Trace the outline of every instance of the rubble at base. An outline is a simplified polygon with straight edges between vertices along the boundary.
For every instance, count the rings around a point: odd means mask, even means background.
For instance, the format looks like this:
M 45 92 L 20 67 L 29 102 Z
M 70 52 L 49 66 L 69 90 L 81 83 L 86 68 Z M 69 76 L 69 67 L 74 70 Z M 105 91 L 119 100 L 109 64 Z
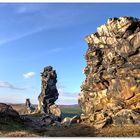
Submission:
M 118 18 L 107 19 L 107 23 L 97 28 L 97 32 L 89 35 L 85 39 L 89 46 L 87 51 L 85 55 L 85 60 L 86 58 L 87 65 L 84 71 L 86 78 L 81 87 L 81 91 L 78 100 L 83 112 L 83 115 L 81 115 L 81 120 L 87 124 L 94 126 L 97 128 L 101 128 L 109 124 L 118 124 L 123 123 L 121 124 L 132 123 L 140 123 L 140 112 L 136 111 L 140 108 L 140 20 L 132 17 L 122 17 Z

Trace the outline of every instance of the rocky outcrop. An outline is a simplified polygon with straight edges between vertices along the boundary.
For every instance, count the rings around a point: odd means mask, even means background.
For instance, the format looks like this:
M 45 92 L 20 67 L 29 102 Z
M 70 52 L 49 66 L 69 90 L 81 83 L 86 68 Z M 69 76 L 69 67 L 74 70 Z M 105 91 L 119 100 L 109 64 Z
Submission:
M 26 104 L 26 112 L 29 114 L 33 113 L 35 111 L 35 107 L 31 105 L 30 99 L 28 99 L 30 98 L 26 99 L 25 106 Z
M 105 126 L 107 124 L 112 123 L 119 124 L 119 122 L 124 123 L 136 123 L 140 122 L 139 116 L 140 100 L 140 20 L 132 17 L 122 17 L 118 18 L 111 18 L 107 20 L 107 23 L 97 28 L 97 32 L 92 34 L 88 35 L 85 39 L 88 44 L 88 49 L 85 56 L 86 61 L 87 65 L 84 71 L 86 78 L 81 87 L 81 92 L 78 100 L 83 112 L 82 118 L 84 123 L 85 122 L 98 128 Z M 122 121 L 116 121 L 120 119 Z M 125 121 L 130 120 L 132 121 Z
M 22 116 L 22 119 L 28 126 L 40 129 L 40 128 L 45 127 L 50 127 L 54 126 L 59 127 L 61 126 L 61 118 L 56 116 L 52 114 L 43 114 L 39 116 L 36 116 L 36 114 L 31 114 L 33 115 L 28 115 Z
M 77 124 L 80 123 L 80 116 L 78 115 L 73 116 L 72 118 L 70 117 L 66 117 L 61 121 L 61 125 L 65 127 L 68 127 L 73 124 Z
M 0 103 L 0 121 L 7 121 L 11 119 L 13 120 L 20 121 L 20 119 L 21 121 L 20 116 L 17 111 L 16 111 L 9 105 L 2 103 Z
M 38 107 L 38 112 L 42 112 L 45 113 L 50 114 L 50 113 L 56 116 L 60 115 L 59 116 L 60 118 L 61 112 L 59 108 L 55 103 L 55 102 L 58 98 L 59 93 L 58 92 L 56 85 L 57 81 L 57 75 L 55 69 L 54 71 L 52 66 L 48 66 L 46 67 L 45 67 L 43 72 L 41 74 L 42 79 L 41 92 L 38 98 L 39 102 Z
M 33 105 L 31 105 L 30 99 L 26 99 L 26 104 L 25 102 L 27 113 L 28 114 L 30 114 L 30 116 L 26 115 L 21 117 L 26 122 L 30 122 L 29 124 L 36 127 L 49 126 L 47 127 L 54 126 L 60 126 L 61 118 L 61 111 L 59 107 L 55 103 L 55 102 L 58 98 L 59 93 L 58 92 L 56 85 L 57 81 L 57 75 L 55 69 L 54 71 L 52 66 L 48 66 L 44 68 L 44 70 L 41 74 L 42 79 L 41 88 L 41 92 L 38 97 L 39 104 L 38 105 L 36 109 Z

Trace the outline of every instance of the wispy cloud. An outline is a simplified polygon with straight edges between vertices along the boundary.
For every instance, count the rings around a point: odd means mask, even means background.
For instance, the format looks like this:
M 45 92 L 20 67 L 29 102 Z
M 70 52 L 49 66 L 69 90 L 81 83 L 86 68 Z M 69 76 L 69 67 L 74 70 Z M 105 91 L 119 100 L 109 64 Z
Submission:
M 11 17 L 7 17 L 11 19 L 9 21 L 7 24 L 7 20 L 4 16 L 4 26 L 2 29 L 4 30 L 4 34 L 2 31 L 0 34 L 1 38 L 0 41 L 0 45 L 13 42 L 23 38 L 40 32 L 47 29 L 57 28 L 66 26 L 78 24 L 79 23 L 75 22 L 77 18 L 79 18 L 82 13 L 79 9 L 75 14 L 71 14 L 71 10 L 66 8 L 60 9 L 61 6 L 57 6 L 49 4 L 16 4 L 11 7 L 15 10 L 12 11 L 13 13 Z M 8 7 L 7 4 L 6 7 Z M 36 24 L 31 24 L 34 23 Z
M 24 78 L 30 78 L 34 76 L 35 74 L 35 72 L 29 72 L 24 74 L 23 73 Z
M 56 48 L 49 50 L 48 54 L 49 53 L 56 53 L 61 51 L 65 48 Z
M 15 90 L 25 90 L 25 88 L 21 88 L 17 87 L 12 84 L 8 82 L 2 81 L 0 81 L 0 88 L 5 88 Z
M 64 86 L 60 83 L 59 82 L 57 88 L 59 93 L 59 97 L 57 101 L 58 104 L 62 104 L 62 103 L 66 105 L 77 104 L 78 102 L 78 94 L 80 93 L 76 92 L 70 92 L 66 91 L 66 87 Z
M 44 26 L 42 27 L 40 27 L 32 31 L 27 32 L 13 37 L 4 39 L 2 40 L 0 40 L 0 45 L 6 44 L 12 42 L 23 38 L 31 35 L 42 31 L 46 29 L 48 27 Z
M 36 4 L 21 4 L 23 5 L 18 5 L 15 11 L 17 14 L 27 14 L 40 11 L 43 10 L 44 7 L 46 10 L 47 4 L 38 4 L 40 5 Z

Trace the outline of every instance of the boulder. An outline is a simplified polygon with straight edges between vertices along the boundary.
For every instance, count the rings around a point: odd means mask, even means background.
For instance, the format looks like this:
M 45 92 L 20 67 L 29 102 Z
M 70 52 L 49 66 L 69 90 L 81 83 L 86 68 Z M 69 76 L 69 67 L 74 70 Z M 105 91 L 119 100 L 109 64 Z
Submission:
M 9 123 L 10 121 L 17 122 L 22 122 L 22 120 L 18 112 L 13 109 L 11 105 L 3 104 L 5 103 L 0 103 L 0 123 Z
M 121 110 L 115 114 L 115 116 L 113 118 L 113 123 L 116 124 L 124 125 L 125 124 L 140 124 L 140 113 L 137 112 L 133 110 L 129 109 L 123 109 Z
M 72 117 L 67 117 L 63 119 L 61 123 L 62 125 L 67 127 L 73 124 L 79 123 L 81 120 L 80 121 L 80 117 L 81 116 L 77 115 L 75 116 L 71 118 Z
M 5 103 L 0 103 L 0 116 L 6 116 L 4 117 L 8 116 L 14 118 L 18 118 L 19 116 L 18 112 L 13 109 L 11 105 L 3 104 Z
M 70 117 L 66 117 L 62 120 L 61 124 L 66 127 L 70 126 L 71 122 L 71 118 Z
M 59 127 L 61 126 L 61 118 L 58 117 L 53 115 L 54 114 L 43 114 L 40 116 L 35 116 L 38 114 L 33 114 L 33 116 L 28 116 L 30 115 L 24 116 L 23 120 L 29 125 L 33 127 L 39 128 L 44 127 L 50 127 L 54 126 Z
M 59 105 L 54 104 L 50 106 L 50 113 L 54 115 L 54 116 L 61 117 L 61 111 L 59 107 L 57 106 Z

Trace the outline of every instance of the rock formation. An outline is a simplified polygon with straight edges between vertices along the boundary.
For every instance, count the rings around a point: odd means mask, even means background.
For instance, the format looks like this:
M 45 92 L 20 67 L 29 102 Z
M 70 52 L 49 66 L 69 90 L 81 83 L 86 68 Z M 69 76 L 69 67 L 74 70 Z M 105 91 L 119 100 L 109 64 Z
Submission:
M 120 124 L 136 123 L 140 123 L 140 114 L 139 116 L 140 108 L 140 20 L 136 18 L 130 17 L 121 17 L 119 18 L 111 18 L 107 20 L 107 23 L 97 28 L 97 32 L 92 34 L 88 35 L 85 39 L 88 44 L 88 49 L 85 56 L 86 61 L 87 65 L 84 71 L 86 78 L 81 87 L 81 91 L 79 97 L 79 103 L 82 109 L 83 113 L 80 118 L 87 124 L 97 127 L 95 128 L 100 128 L 104 126 L 109 123 Z
M 25 102 L 27 113 L 29 114 L 34 112 L 35 111 L 35 107 L 32 106 L 29 98 L 27 99 L 26 100 L 26 104 Z
M 26 99 L 26 109 L 28 114 L 32 114 L 30 115 L 21 116 L 24 121 L 25 122 L 29 122 L 29 123 L 32 127 L 36 127 L 39 128 L 44 126 L 46 127 L 55 126 L 60 127 L 61 123 L 61 111 L 59 107 L 55 103 L 55 102 L 58 98 L 59 93 L 58 92 L 56 85 L 57 81 L 57 75 L 55 71 L 54 69 L 53 71 L 53 67 L 49 66 L 45 67 L 43 72 L 41 74 L 42 79 L 41 88 L 41 92 L 39 96 L 38 97 L 39 104 L 38 104 L 37 108 L 31 105 L 30 99 Z
M 21 121 L 21 119 L 19 113 L 13 109 L 11 105 L 3 104 L 5 103 L 0 103 L 0 122 L 3 121 L 7 121 L 12 119 L 13 120 L 17 121 Z
M 61 112 L 57 105 L 55 105 L 55 101 L 58 99 L 58 95 L 59 95 L 58 91 L 56 87 L 57 79 L 57 75 L 55 70 L 52 69 L 54 68 L 50 66 L 46 66 L 48 67 L 45 67 L 43 72 L 41 73 L 42 81 L 41 92 L 38 98 L 39 102 L 38 107 L 38 111 L 41 112 L 48 113 L 48 114 L 50 113 L 60 117 L 61 113 Z M 54 110 L 55 108 L 55 112 Z

